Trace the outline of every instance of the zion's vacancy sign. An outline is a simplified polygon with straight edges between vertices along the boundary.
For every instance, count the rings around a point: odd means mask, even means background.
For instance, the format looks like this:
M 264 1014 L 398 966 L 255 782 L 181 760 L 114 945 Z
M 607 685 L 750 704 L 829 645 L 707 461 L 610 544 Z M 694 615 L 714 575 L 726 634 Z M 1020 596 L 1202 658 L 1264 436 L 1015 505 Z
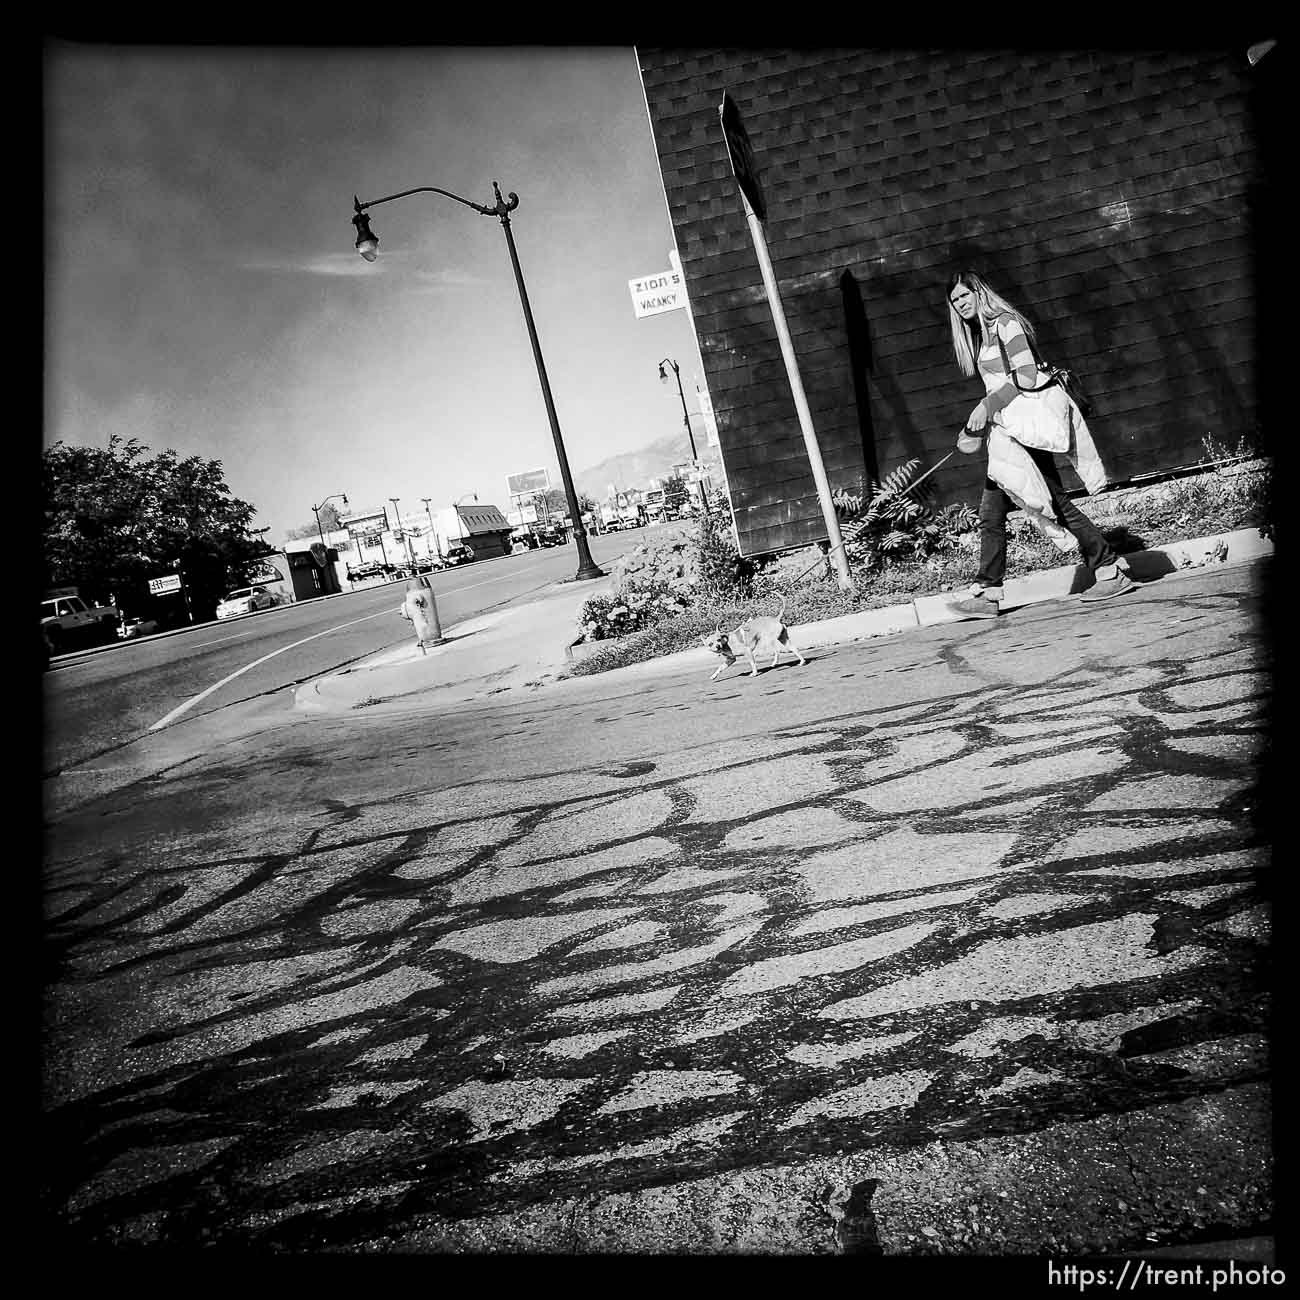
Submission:
M 673 269 L 628 281 L 636 317 L 639 318 L 686 307 L 686 298 L 682 276 Z
M 181 590 L 181 580 L 179 575 L 175 574 L 149 580 L 149 589 L 151 594 L 159 595 Z

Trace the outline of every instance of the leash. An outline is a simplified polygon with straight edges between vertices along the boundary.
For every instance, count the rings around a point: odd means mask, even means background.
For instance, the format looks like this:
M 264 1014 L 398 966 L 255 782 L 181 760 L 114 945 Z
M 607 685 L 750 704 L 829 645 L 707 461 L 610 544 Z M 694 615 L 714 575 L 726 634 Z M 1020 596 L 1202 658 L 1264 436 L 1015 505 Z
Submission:
M 836 551 L 844 548 L 850 541 L 855 540 L 857 533 L 843 540 L 834 547 L 829 547 L 819 559 L 811 566 L 796 576 L 791 585 L 800 581 L 815 569 L 819 568 L 829 560 L 829 556 Z M 904 495 L 912 491 L 956 454 L 956 449 L 948 453 L 899 494 Z

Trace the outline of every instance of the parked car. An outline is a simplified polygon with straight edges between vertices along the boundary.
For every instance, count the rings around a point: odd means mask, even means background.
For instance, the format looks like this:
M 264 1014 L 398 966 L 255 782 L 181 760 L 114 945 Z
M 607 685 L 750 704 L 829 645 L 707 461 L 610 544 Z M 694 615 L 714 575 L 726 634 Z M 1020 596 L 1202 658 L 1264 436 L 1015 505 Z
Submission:
M 277 604 L 274 595 L 264 586 L 257 585 L 238 589 L 226 595 L 218 605 L 216 611 L 216 618 L 220 620 L 269 608 Z
M 160 626 L 157 620 L 124 617 L 117 630 L 117 636 L 121 639 L 132 639 L 152 635 L 158 632 Z
M 111 643 L 115 640 L 120 614 L 116 606 L 87 605 L 74 588 L 60 589 L 42 602 L 41 619 L 43 638 L 48 654 L 57 654 L 72 649 Z
M 450 564 L 457 565 L 471 562 L 475 556 L 472 548 L 462 543 L 449 543 L 446 552 L 446 558 Z

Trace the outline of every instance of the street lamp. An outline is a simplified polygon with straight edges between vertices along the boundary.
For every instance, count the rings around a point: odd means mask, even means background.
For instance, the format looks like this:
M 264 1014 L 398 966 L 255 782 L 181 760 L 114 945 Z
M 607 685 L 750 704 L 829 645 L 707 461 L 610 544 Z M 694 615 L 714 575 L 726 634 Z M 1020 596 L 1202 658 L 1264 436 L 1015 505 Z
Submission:
M 315 515 L 318 528 L 318 532 L 322 546 L 326 545 L 326 541 L 321 524 L 320 516 L 320 512 L 329 501 L 338 497 L 346 507 L 348 500 L 345 493 L 327 495 L 320 504 L 311 506 Z
M 575 580 L 595 579 L 606 575 L 592 560 L 568 462 L 509 220 L 509 212 L 518 206 L 518 196 L 512 191 L 504 201 L 498 183 L 494 180 L 493 187 L 496 203 L 491 207 L 478 204 L 438 187 L 420 187 L 364 203 L 354 195 L 355 214 L 352 220 L 357 232 L 356 249 L 365 260 L 372 262 L 377 258 L 379 240 L 371 230 L 365 209 L 416 193 L 436 193 L 450 198 L 484 215 L 498 217 L 503 227 L 533 353 L 563 481 L 569 511 L 572 518 L 579 559 Z
M 693 466 L 696 473 L 702 508 L 705 514 L 710 513 L 705 490 L 702 479 L 699 475 L 699 465 L 685 397 L 680 377 L 680 369 L 677 361 L 665 357 L 659 364 L 659 377 L 661 381 L 668 379 L 664 364 L 670 365 L 676 378 L 683 412 L 684 422 L 690 443 Z
M 399 498 L 388 498 L 393 503 L 395 512 L 395 527 L 402 532 L 409 564 L 414 565 L 414 559 L 408 531 L 402 527 L 399 506 Z

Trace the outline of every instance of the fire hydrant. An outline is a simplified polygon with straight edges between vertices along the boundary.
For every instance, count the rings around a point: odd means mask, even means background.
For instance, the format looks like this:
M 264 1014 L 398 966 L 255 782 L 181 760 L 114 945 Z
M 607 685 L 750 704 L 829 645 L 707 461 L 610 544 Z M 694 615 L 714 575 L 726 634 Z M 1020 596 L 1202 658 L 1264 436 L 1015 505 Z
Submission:
M 427 645 L 436 645 L 443 641 L 434 593 L 426 575 L 408 581 L 406 585 L 406 596 L 399 612 L 401 616 L 412 623 L 421 652 L 425 654 Z

